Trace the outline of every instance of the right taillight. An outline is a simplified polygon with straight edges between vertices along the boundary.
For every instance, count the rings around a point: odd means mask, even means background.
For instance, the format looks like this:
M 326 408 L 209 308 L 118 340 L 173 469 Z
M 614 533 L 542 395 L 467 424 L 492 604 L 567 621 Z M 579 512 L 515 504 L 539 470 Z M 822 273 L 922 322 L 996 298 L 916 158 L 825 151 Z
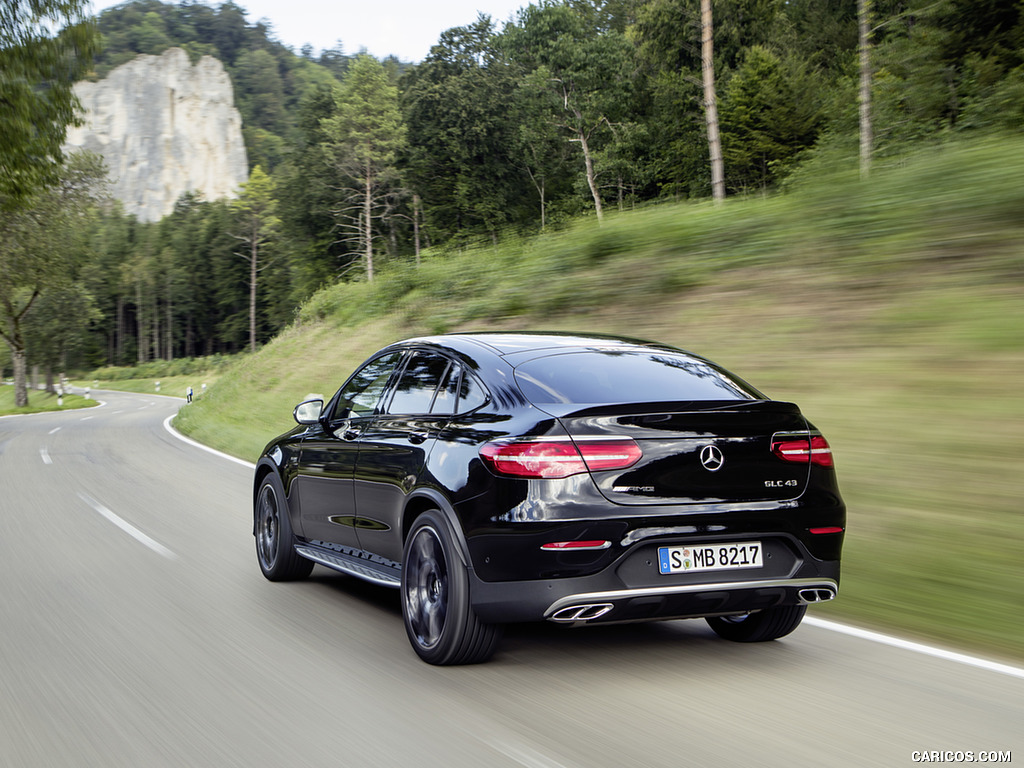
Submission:
M 810 464 L 826 467 L 833 467 L 834 465 L 831 449 L 826 439 L 820 435 L 810 435 L 806 437 L 799 437 L 789 436 L 785 438 L 772 440 L 772 452 L 779 458 L 788 462 Z

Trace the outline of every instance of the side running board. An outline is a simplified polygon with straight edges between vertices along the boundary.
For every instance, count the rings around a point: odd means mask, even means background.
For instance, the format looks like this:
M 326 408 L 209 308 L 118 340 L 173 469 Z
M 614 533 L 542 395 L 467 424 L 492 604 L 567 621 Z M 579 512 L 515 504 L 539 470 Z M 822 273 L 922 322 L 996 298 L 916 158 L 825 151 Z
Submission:
M 377 562 L 364 557 L 311 544 L 301 543 L 294 546 L 296 553 L 316 563 L 378 585 L 394 588 L 401 587 L 401 570 L 398 564 L 390 565 L 383 562 Z

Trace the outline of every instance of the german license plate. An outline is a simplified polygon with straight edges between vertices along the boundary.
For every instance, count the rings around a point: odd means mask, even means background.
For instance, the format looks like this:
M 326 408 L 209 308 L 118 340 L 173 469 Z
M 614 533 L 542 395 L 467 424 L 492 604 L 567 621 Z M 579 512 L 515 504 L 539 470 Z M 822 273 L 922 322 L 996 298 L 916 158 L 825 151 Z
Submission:
M 708 545 L 697 545 L 659 548 L 659 570 L 663 574 L 685 573 L 703 571 L 759 568 L 763 566 L 763 550 L 760 542 L 739 542 Z

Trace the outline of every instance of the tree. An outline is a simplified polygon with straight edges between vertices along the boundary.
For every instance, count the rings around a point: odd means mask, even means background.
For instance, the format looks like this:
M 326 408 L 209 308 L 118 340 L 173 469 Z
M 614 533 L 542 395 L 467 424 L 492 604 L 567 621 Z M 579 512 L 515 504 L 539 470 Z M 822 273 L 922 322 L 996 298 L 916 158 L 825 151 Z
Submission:
M 859 115 L 859 149 L 860 175 L 865 178 L 869 175 L 873 148 L 873 130 L 871 110 L 871 91 L 872 81 L 870 39 L 871 27 L 871 0 L 857 0 L 859 81 L 858 95 Z
M 277 135 L 282 135 L 286 132 L 285 91 L 278 64 L 274 57 L 266 50 L 259 49 L 243 52 L 238 56 L 233 69 L 233 85 L 237 94 L 236 98 L 244 125 L 248 126 L 253 125 Z
M 26 378 L 27 344 L 24 321 L 41 295 L 66 289 L 73 276 L 76 252 L 76 238 L 86 230 L 85 223 L 97 198 L 97 188 L 105 173 L 101 161 L 95 156 L 82 153 L 71 157 L 61 171 L 57 184 L 44 188 L 16 209 L 0 218 L 0 335 L 10 348 L 14 370 L 15 403 L 19 408 L 28 405 Z
M 345 255 L 341 244 L 337 243 L 333 232 L 335 221 L 331 211 L 339 207 L 339 193 L 336 189 L 336 176 L 326 156 L 326 148 L 330 143 L 324 127 L 327 118 L 334 114 L 336 106 L 333 88 L 321 85 L 306 96 L 298 108 L 298 140 L 286 161 L 276 169 L 274 175 L 279 203 L 279 213 L 292 257 L 291 263 L 292 285 L 295 303 L 300 302 L 321 286 L 335 280 L 339 264 Z
M 711 169 L 712 189 L 713 200 L 717 203 L 723 202 L 725 195 L 724 170 L 720 136 L 714 70 L 713 19 L 711 0 L 701 0 L 701 50 L 704 103 Z
M 723 94 L 751 48 L 758 45 L 781 55 L 805 40 L 796 34 L 795 28 L 832 32 L 843 25 L 834 18 L 848 0 L 713 0 L 649 0 L 637 9 L 637 20 L 628 33 L 637 45 L 641 71 L 650 91 L 650 111 L 644 118 L 650 139 L 650 150 L 655 185 L 670 194 L 723 199 L 728 159 L 722 146 L 724 125 L 715 121 L 726 103 Z M 844 56 L 836 56 L 834 38 L 822 35 L 799 50 L 808 59 L 819 53 L 818 61 L 846 63 Z
M 628 32 L 636 46 L 639 68 L 645 90 L 649 95 L 648 111 L 644 118 L 649 133 L 652 171 L 662 192 L 674 196 L 705 197 L 710 191 L 709 158 L 701 76 L 699 9 L 691 3 L 682 3 L 675 0 L 650 0 L 638 9 L 637 20 Z
M 789 169 L 800 152 L 812 146 L 817 137 L 821 116 L 819 91 L 803 60 L 790 57 L 784 58 L 767 48 L 757 45 L 747 49 L 744 60 L 728 82 L 722 104 L 723 156 L 728 161 L 730 186 L 741 189 L 768 187 Z
M 88 16 L 88 3 L 83 0 L 0 0 L 0 210 L 10 209 L 26 201 L 42 187 L 55 182 L 63 159 L 62 148 L 68 125 L 75 123 L 76 100 L 72 90 L 73 83 L 88 71 L 98 43 L 95 24 Z
M 547 224 L 549 192 L 567 165 L 568 155 L 568 146 L 556 125 L 551 121 L 549 106 L 544 94 L 524 86 L 517 89 L 517 98 L 515 103 L 517 128 L 513 142 L 515 162 L 526 172 L 537 194 L 540 214 L 540 230 L 544 230 Z
M 402 79 L 403 92 L 401 102 L 408 140 L 401 161 L 404 182 L 422 199 L 428 233 L 438 239 L 473 237 L 485 232 L 494 239 L 504 226 L 517 220 L 524 201 L 523 185 L 526 180 L 516 171 L 512 144 L 516 125 L 521 125 L 512 114 L 520 104 L 514 96 L 516 79 L 497 47 L 492 19 L 481 14 L 471 25 L 444 30 L 425 61 Z
M 54 393 L 55 374 L 65 369 L 68 355 L 79 350 L 85 345 L 91 324 L 101 317 L 92 296 L 81 283 L 68 281 L 60 287 L 41 294 L 31 311 L 25 317 L 24 330 L 33 365 L 42 365 L 45 371 L 47 391 Z
M 256 350 L 257 286 L 259 273 L 268 266 L 267 262 L 260 263 L 261 253 L 276 233 L 281 223 L 276 214 L 277 202 L 274 196 L 274 184 L 258 164 L 251 173 L 248 181 L 242 185 L 240 198 L 232 206 L 239 216 L 243 234 L 234 236 L 243 242 L 245 249 L 237 254 L 249 263 L 249 347 L 252 352 Z
M 632 99 L 633 47 L 622 32 L 598 26 L 587 10 L 587 3 L 580 3 L 578 9 L 568 5 L 548 4 L 526 7 L 520 13 L 518 25 L 506 29 L 504 35 L 506 48 L 511 58 L 527 68 L 526 87 L 549 94 L 551 120 L 566 134 L 569 142 L 579 145 L 583 159 L 585 176 L 598 219 L 602 219 L 603 207 L 594 159 L 598 135 L 610 132 L 611 125 L 628 114 Z
M 396 157 L 405 140 L 405 128 L 400 118 L 397 90 L 380 62 L 368 55 L 359 55 L 352 64 L 336 99 L 336 114 L 325 119 L 325 129 L 329 137 L 328 151 L 338 175 L 337 183 L 346 193 L 346 200 L 335 212 L 344 239 L 354 246 L 364 262 L 367 280 L 372 282 L 374 275 L 374 253 L 375 223 L 387 218 L 392 213 L 388 195 L 397 181 Z

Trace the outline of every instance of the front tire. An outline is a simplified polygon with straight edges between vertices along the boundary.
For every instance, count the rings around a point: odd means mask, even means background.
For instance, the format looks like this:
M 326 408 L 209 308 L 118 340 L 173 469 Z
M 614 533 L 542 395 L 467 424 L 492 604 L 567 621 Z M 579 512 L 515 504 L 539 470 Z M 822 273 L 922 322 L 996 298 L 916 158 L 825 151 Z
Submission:
M 722 638 L 736 642 L 761 642 L 773 640 L 789 634 L 800 624 L 807 610 L 807 605 L 782 605 L 769 608 L 753 613 L 737 616 L 709 617 L 705 619 L 713 631 Z
M 294 538 L 283 488 L 279 478 L 272 471 L 263 480 L 258 491 L 254 508 L 254 530 L 258 562 L 265 577 L 271 581 L 286 581 L 306 578 L 311 572 L 315 563 L 298 555 L 294 549 Z
M 488 660 L 495 650 L 502 634 L 502 625 L 488 624 L 480 621 L 471 607 L 468 570 L 460 558 L 448 522 L 438 510 L 430 510 L 423 513 L 415 520 L 405 543 L 401 583 L 403 619 L 410 642 L 420 658 L 428 663 L 441 666 L 478 663 Z

